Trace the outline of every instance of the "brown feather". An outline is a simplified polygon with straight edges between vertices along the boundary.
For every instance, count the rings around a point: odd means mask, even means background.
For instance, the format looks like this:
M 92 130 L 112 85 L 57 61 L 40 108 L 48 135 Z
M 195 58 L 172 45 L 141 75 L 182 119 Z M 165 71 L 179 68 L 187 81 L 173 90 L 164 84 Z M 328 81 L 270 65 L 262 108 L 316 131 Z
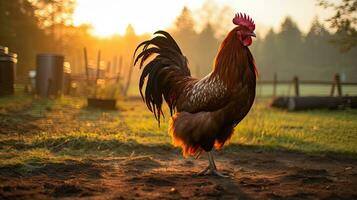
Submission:
M 209 151 L 214 147 L 218 149 L 222 148 L 224 144 L 228 142 L 234 132 L 234 128 L 246 115 L 249 111 L 254 101 L 255 96 L 256 76 L 256 70 L 253 58 L 248 48 L 241 45 L 235 34 L 239 27 L 232 30 L 224 40 L 221 45 L 215 60 L 215 65 L 213 71 L 209 77 L 210 81 L 218 77 L 223 81 L 227 89 L 224 95 L 217 99 L 225 103 L 218 106 L 217 101 L 212 101 L 214 104 L 204 105 L 207 101 L 200 105 L 192 104 L 193 107 L 182 106 L 181 113 L 177 113 L 170 122 L 169 131 L 173 138 L 173 141 L 176 146 L 181 146 L 184 155 L 195 155 L 202 150 Z M 181 105 L 186 105 L 189 97 L 180 99 Z M 213 94 L 206 94 L 212 98 Z M 190 113 L 183 111 L 192 111 Z
M 214 147 L 219 150 L 231 137 L 234 131 L 234 127 L 246 116 L 254 102 L 256 82 L 256 70 L 254 60 L 248 48 L 242 45 L 236 36 L 236 32 L 241 27 L 235 27 L 227 36 L 222 43 L 214 63 L 214 67 L 212 73 L 200 81 L 191 77 L 187 64 L 187 60 L 172 37 L 168 33 L 161 31 L 158 33 L 164 35 L 140 44 L 145 47 L 136 59 L 138 62 L 140 58 L 145 60 L 154 53 L 158 54 L 145 68 L 140 80 L 140 90 L 143 86 L 144 79 L 148 76 L 145 92 L 143 98 L 159 122 L 161 113 L 162 95 L 170 108 L 171 116 L 177 109 L 177 113 L 170 119 L 169 132 L 172 137 L 174 145 L 181 147 L 185 156 L 190 155 L 198 155 L 202 151 L 209 151 Z M 155 45 L 158 50 L 151 50 L 150 45 Z

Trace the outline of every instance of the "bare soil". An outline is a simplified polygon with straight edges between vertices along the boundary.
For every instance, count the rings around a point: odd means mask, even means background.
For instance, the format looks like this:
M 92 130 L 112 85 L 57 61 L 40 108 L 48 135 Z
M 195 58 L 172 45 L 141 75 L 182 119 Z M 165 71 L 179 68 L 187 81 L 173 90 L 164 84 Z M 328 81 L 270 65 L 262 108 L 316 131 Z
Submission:
M 288 152 L 273 152 L 259 151 L 247 148 L 243 148 L 237 152 L 224 152 L 216 154 L 218 168 L 230 178 L 223 178 L 212 176 L 199 176 L 195 174 L 208 164 L 204 155 L 199 160 L 189 159 L 184 159 L 175 151 L 162 149 L 160 154 L 155 153 L 150 156 L 136 156 L 106 160 L 88 160 L 81 162 L 69 162 L 58 164 L 49 164 L 30 173 L 23 173 L 15 172 L 10 168 L 0 168 L 0 199 L 50 199 L 54 198 L 75 199 L 204 199 L 349 199 L 357 199 L 357 159 L 329 157 L 325 156 L 313 156 L 300 153 Z

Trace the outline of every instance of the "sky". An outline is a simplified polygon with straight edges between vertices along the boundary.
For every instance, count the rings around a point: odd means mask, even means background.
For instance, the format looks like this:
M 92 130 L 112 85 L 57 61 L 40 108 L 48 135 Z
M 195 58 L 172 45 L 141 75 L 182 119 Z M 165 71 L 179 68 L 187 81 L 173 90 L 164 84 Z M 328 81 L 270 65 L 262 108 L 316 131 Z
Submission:
M 229 6 L 232 9 L 231 14 L 233 18 L 235 12 L 243 12 L 248 14 L 256 21 L 258 31 L 259 29 L 262 35 L 272 26 L 277 31 L 286 16 L 291 16 L 297 23 L 300 29 L 306 33 L 309 29 L 312 21 L 317 15 L 321 22 L 331 15 L 331 11 L 324 10 L 316 5 L 316 0 L 149 0 L 77 0 L 77 5 L 74 15 L 74 21 L 75 25 L 79 25 L 85 23 L 93 25 L 93 34 L 99 36 L 109 36 L 115 34 L 123 34 L 128 24 L 132 24 L 137 34 L 152 33 L 159 29 L 166 29 L 171 27 L 176 18 L 181 12 L 183 7 L 187 6 L 195 16 L 199 10 L 207 1 L 211 1 L 219 7 Z

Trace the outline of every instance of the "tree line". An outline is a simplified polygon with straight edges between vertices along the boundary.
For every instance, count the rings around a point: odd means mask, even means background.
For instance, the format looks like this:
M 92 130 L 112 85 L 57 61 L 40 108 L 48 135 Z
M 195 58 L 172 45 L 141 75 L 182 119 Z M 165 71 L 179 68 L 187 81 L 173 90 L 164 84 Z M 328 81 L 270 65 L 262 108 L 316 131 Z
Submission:
M 116 35 L 106 38 L 99 38 L 90 34 L 92 27 L 88 25 L 74 26 L 72 18 L 73 11 L 76 4 L 75 0 L 1 0 L 0 5 L 0 45 L 9 47 L 11 51 L 19 54 L 18 73 L 19 80 L 25 80 L 29 69 L 35 69 L 35 62 L 36 54 L 49 52 L 65 54 L 66 60 L 71 63 L 73 73 L 84 73 L 83 48 L 87 47 L 90 59 L 95 63 L 96 53 L 100 48 L 104 62 L 113 62 L 113 57 L 122 56 L 125 72 L 131 67 L 132 54 L 136 46 L 145 39 L 148 39 L 153 36 L 149 34 L 137 35 L 133 26 L 128 25 L 125 35 Z M 330 42 L 343 33 L 337 31 L 332 33 L 316 18 L 313 22 L 308 33 L 302 33 L 292 18 L 286 17 L 278 31 L 271 30 L 263 37 L 256 38 L 251 47 L 262 80 L 272 80 L 274 72 L 278 74 L 279 79 L 289 80 L 296 74 L 302 79 L 317 80 L 330 80 L 334 73 L 341 73 L 343 80 L 350 81 L 357 80 L 357 48 L 352 46 L 349 50 L 343 52 Z M 225 36 L 222 32 L 222 27 L 217 23 L 207 22 L 199 32 L 196 28 L 198 23 L 194 19 L 191 12 L 188 8 L 184 8 L 172 26 L 167 30 L 173 35 L 188 58 L 190 67 L 193 75 L 201 77 L 210 72 L 214 58 L 221 42 Z M 137 79 L 139 71 L 134 69 L 133 82 Z
M 312 22 L 310 30 L 306 34 L 302 32 L 291 17 L 286 17 L 280 27 L 280 31 L 269 30 L 267 34 L 263 37 L 259 36 L 253 40 L 253 44 L 250 48 L 255 58 L 257 66 L 259 71 L 260 79 L 265 80 L 272 80 L 275 73 L 278 73 L 278 79 L 289 80 L 296 75 L 306 80 L 331 80 L 335 73 L 340 73 L 343 80 L 348 81 L 357 80 L 357 47 L 352 47 L 347 51 L 342 51 L 332 43 L 337 38 L 339 38 L 339 32 L 331 33 L 316 17 Z M 181 15 L 177 18 L 175 28 L 173 32 L 181 46 L 191 62 L 191 69 L 196 75 L 201 76 L 208 73 L 211 69 L 212 62 L 217 52 L 220 43 L 224 36 L 216 37 L 214 27 L 208 23 L 202 31 L 198 33 L 194 31 L 194 21 L 188 9 L 184 8 Z

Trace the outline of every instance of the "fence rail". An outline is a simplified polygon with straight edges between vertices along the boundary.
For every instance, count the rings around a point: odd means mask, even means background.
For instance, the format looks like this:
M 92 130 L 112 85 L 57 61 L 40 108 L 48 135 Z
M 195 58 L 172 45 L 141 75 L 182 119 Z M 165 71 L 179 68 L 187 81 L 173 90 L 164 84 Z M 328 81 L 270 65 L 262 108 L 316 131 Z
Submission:
M 279 84 L 282 85 L 282 84 L 292 86 L 294 93 L 295 96 L 300 96 L 300 85 L 330 85 L 331 87 L 330 96 L 334 96 L 336 90 L 338 96 L 342 96 L 342 86 L 357 86 L 357 82 L 347 81 L 349 82 L 343 82 L 340 80 L 340 76 L 339 74 L 335 74 L 332 81 L 327 81 L 307 80 L 300 80 L 298 76 L 294 76 L 292 80 L 278 80 L 278 77 L 276 73 L 274 75 L 274 79 L 272 80 L 258 80 L 257 83 L 259 85 L 271 85 L 273 86 L 272 93 L 272 97 L 276 97 L 277 92 L 277 88 Z
M 332 85 L 333 83 L 333 81 L 324 81 L 306 80 L 300 80 L 299 83 L 302 84 L 320 85 Z M 275 83 L 278 84 L 292 84 L 292 80 L 280 80 L 276 82 L 275 82 L 272 80 L 259 80 L 258 79 L 257 84 L 266 84 L 271 85 Z M 357 82 L 341 82 L 341 85 L 356 85 L 357 87 Z

